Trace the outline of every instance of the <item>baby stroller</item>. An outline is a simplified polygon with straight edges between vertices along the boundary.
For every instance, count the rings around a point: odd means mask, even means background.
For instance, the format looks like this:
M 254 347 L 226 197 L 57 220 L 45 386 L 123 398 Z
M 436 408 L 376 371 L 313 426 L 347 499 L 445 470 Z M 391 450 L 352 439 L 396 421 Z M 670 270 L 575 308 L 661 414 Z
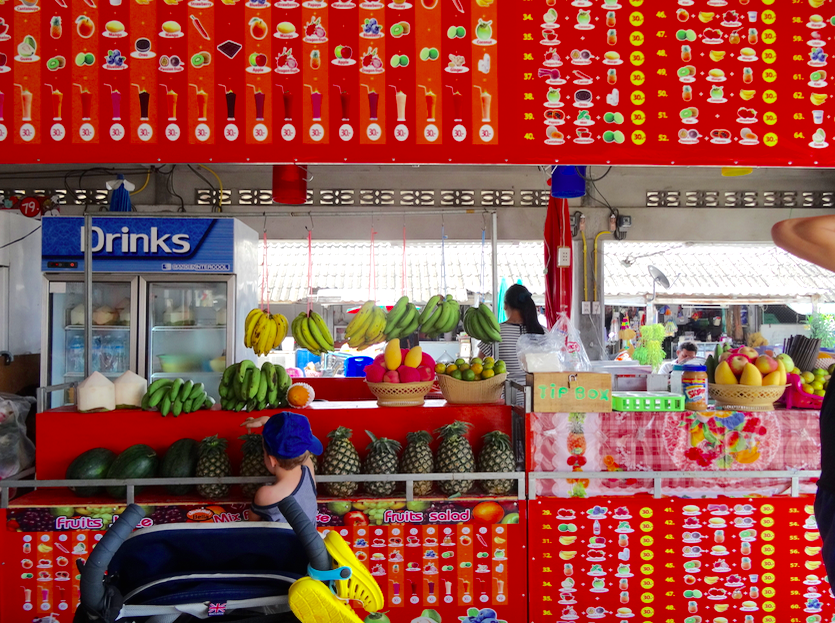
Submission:
M 279 509 L 290 524 L 262 522 L 203 524 L 166 524 L 133 531 L 145 514 L 141 507 L 131 504 L 93 549 L 86 564 L 78 563 L 81 574 L 80 603 L 73 623 L 179 623 L 217 617 L 221 622 L 270 623 L 297 621 L 304 623 L 362 623 L 348 602 L 357 600 L 369 612 L 379 611 L 384 605 L 383 594 L 375 580 L 338 533 L 332 530 L 323 539 L 292 497 L 279 502 Z

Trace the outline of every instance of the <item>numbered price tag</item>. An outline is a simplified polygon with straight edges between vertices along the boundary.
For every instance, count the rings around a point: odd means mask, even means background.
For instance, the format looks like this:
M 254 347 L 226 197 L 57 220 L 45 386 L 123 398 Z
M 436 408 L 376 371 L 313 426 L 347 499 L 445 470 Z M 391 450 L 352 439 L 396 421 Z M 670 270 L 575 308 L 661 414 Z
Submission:
M 209 126 L 205 123 L 201 123 L 196 126 L 195 131 L 195 138 L 202 142 L 208 141 L 211 135 L 211 130 Z
M 179 139 L 181 134 L 180 127 L 176 124 L 171 123 L 167 126 L 165 130 L 165 135 L 168 140 L 173 142 Z
M 63 125 L 59 123 L 55 123 L 50 129 L 50 138 L 56 142 L 61 141 L 66 137 L 66 131 Z
M 257 141 L 261 142 L 266 141 L 269 135 L 269 131 L 266 125 L 262 123 L 257 123 L 253 128 L 253 136 Z M 324 135 L 324 131 L 322 129 L 322 136 Z M 319 124 L 315 124 L 314 127 Z
M 234 124 L 227 124 L 224 129 L 224 138 L 228 141 L 232 142 L 236 140 L 239 136 L 239 131 L 238 127 Z M 288 126 L 284 125 L 286 126 L 282 129 L 282 136 L 284 136 L 284 129 Z M 293 130 L 293 135 L 295 135 L 295 130 Z
M 402 123 L 395 126 L 394 131 L 394 138 L 398 141 L 402 142 L 407 140 L 409 136 L 409 127 Z
M 34 127 L 31 123 L 26 123 L 21 126 L 19 132 L 21 139 L 26 142 L 30 142 L 34 139 L 36 135 L 36 131 Z
M 79 135 L 82 140 L 86 142 L 92 141 L 95 137 L 95 129 L 93 125 L 89 123 L 85 123 L 80 126 L 79 131 Z
M 379 140 L 382 136 L 382 130 L 380 125 L 376 123 L 372 123 L 367 126 L 366 130 L 366 134 L 369 139 L 373 141 Z
M 492 141 L 494 137 L 494 131 L 492 126 L 486 124 L 480 127 L 479 133 L 479 137 L 481 141 L 486 143 Z
M 36 197 L 26 197 L 18 203 L 19 210 L 26 217 L 32 218 L 41 214 L 41 205 L 40 200 Z
M 0 142 L 4 141 L 7 138 L 8 134 L 7 128 L 2 124 L 0 124 Z
M 440 134 L 439 130 L 437 126 L 433 124 L 428 124 L 424 129 L 424 137 L 427 141 L 434 142 L 439 138 Z
M 453 139 L 457 142 L 461 142 L 466 140 L 467 135 L 467 131 L 466 127 L 460 124 L 456 124 L 452 129 L 452 135 Z
M 137 134 L 140 139 L 145 142 L 150 141 L 153 136 L 153 127 L 147 123 L 142 123 L 137 129 Z
M 109 131 L 109 135 L 112 140 L 116 141 L 120 141 L 124 138 L 126 133 L 125 129 L 122 124 L 116 123 L 111 125 Z
M 339 138 L 343 141 L 350 141 L 354 135 L 354 131 L 351 125 L 346 123 L 341 125 L 339 129 Z

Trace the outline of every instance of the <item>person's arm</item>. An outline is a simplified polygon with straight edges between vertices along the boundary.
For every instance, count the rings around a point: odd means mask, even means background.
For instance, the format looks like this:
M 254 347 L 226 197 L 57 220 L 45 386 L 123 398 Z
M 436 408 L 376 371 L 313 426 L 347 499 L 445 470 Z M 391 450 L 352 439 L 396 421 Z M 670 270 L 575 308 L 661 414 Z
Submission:
M 776 223 L 772 228 L 772 239 L 777 246 L 798 257 L 831 271 L 835 271 L 835 215 L 824 215 L 824 216 L 790 219 Z
M 248 433 L 251 428 L 258 428 L 264 425 L 268 421 L 270 416 L 263 416 L 258 418 L 247 417 L 245 421 L 239 425 L 242 426 L 246 426 L 248 429 Z

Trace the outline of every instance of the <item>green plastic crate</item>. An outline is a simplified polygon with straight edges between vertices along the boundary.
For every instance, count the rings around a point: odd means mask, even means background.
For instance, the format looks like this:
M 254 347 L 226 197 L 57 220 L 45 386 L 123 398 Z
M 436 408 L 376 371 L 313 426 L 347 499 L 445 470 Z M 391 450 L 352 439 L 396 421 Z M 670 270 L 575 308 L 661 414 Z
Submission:
M 684 411 L 684 396 L 667 392 L 648 392 L 637 391 L 633 392 L 612 392 L 612 411 L 627 412 L 658 411 L 668 412 Z

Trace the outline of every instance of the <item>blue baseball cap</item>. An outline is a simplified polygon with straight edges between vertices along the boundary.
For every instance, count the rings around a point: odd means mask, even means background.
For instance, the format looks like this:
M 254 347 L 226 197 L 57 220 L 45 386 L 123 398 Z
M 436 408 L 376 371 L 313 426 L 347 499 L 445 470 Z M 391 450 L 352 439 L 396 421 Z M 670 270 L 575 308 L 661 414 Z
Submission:
M 305 416 L 290 412 L 281 412 L 270 417 L 264 426 L 262 433 L 262 438 L 268 454 L 275 457 L 288 459 L 298 457 L 308 451 L 315 455 L 323 453 L 323 445 L 312 433 L 309 421 Z

